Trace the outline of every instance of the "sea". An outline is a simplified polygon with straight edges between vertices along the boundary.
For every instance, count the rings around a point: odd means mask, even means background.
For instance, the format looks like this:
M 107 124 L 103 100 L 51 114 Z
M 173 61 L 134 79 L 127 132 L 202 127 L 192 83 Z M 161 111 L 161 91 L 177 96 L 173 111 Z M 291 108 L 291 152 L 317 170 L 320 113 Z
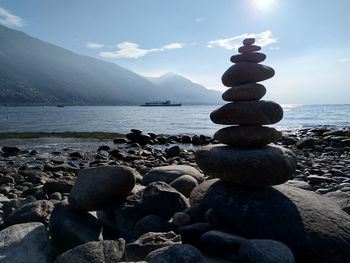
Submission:
M 209 117 L 210 113 L 222 105 L 207 105 L 201 106 L 161 107 L 117 106 L 73 106 L 57 107 L 53 106 L 31 107 L 0 107 L 0 132 L 112 132 L 125 134 L 134 128 L 158 134 L 197 134 L 212 135 L 223 126 L 212 123 Z M 286 104 L 282 106 L 284 110 L 284 117 L 282 121 L 272 126 L 282 130 L 286 130 L 317 127 L 328 127 L 333 128 L 350 127 L 350 104 L 305 105 Z

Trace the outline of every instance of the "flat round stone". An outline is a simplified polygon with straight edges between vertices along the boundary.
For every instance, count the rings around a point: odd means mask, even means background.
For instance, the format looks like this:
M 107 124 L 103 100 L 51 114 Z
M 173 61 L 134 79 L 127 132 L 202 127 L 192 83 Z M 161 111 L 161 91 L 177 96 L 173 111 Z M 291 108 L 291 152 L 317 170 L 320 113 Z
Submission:
M 245 46 L 241 46 L 238 50 L 238 52 L 242 54 L 244 53 L 248 53 L 257 51 L 261 50 L 261 47 L 256 45 L 243 45 Z
M 216 124 L 233 125 L 237 124 L 246 125 L 264 125 L 273 124 L 279 122 L 283 117 L 283 111 L 282 107 L 278 104 L 274 102 L 270 101 L 241 101 L 239 102 L 235 102 L 229 103 L 224 105 L 218 109 L 214 110 L 210 115 L 211 120 Z
M 247 83 L 249 84 L 245 84 L 232 87 L 224 92 L 222 95 L 223 100 L 228 101 L 243 101 L 260 100 L 266 93 L 266 89 L 263 85 L 255 83 Z
M 259 148 L 235 148 L 224 145 L 216 145 L 214 146 L 206 146 L 202 148 L 195 153 L 196 161 L 199 167 L 206 175 L 224 180 L 228 182 L 244 185 L 265 186 L 282 184 L 291 178 L 292 175 L 296 168 L 297 162 L 296 158 L 290 150 L 277 146 L 267 146 Z
M 243 40 L 243 45 L 251 45 L 255 43 L 255 38 L 247 38 Z
M 265 60 L 266 59 L 266 55 L 262 53 L 258 52 L 253 52 L 249 53 L 239 54 L 231 56 L 232 57 L 230 59 L 232 63 L 247 62 L 259 63 Z
M 225 71 L 222 77 L 222 84 L 228 87 L 232 87 L 238 85 L 263 81 L 273 77 L 276 72 L 270 67 L 260 64 L 249 62 L 240 62 L 235 64 Z
M 258 126 L 252 125 L 247 126 L 236 126 L 226 127 L 219 130 L 214 134 L 214 138 L 221 143 L 236 147 L 256 147 L 263 146 L 276 141 L 282 136 L 280 132 L 273 128 L 269 127 Z

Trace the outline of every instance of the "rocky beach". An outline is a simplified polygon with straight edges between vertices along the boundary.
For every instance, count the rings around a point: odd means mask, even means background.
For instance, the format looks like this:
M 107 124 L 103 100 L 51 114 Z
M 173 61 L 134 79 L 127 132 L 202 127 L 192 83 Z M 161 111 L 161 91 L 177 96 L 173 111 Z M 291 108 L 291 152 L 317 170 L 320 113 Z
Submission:
M 238 54 L 231 57 L 232 66 L 223 74 L 222 83 L 229 88 L 222 96 L 228 103 L 211 113 L 210 118 L 214 123 L 230 125 L 219 130 L 212 136 L 187 134 L 167 135 L 132 129 L 130 133 L 107 140 L 82 140 L 72 139 L 46 147 L 35 147 L 38 139 L 14 140 L 0 140 L 0 262 L 52 263 L 81 262 L 101 263 L 124 262 L 194 262 L 221 263 L 237 262 L 244 263 L 262 262 L 271 263 L 298 262 L 323 263 L 350 262 L 350 127 L 335 129 L 323 127 L 279 131 L 268 126 L 283 119 L 283 110 L 276 102 L 261 100 L 268 89 L 259 83 L 274 76 L 274 69 L 260 64 L 266 57 L 251 38 L 244 40 Z

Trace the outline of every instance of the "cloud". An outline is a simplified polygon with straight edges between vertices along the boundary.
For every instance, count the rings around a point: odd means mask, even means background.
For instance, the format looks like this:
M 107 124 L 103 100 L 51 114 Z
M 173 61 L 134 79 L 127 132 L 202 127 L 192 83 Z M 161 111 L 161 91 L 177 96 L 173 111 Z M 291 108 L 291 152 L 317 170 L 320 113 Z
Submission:
M 204 21 L 208 19 L 201 17 L 199 17 L 194 20 L 198 23 L 200 23 Z
M 145 49 L 141 49 L 138 44 L 130 42 L 124 42 L 117 44 L 117 46 L 118 50 L 114 51 L 104 51 L 99 53 L 99 56 L 106 58 L 112 59 L 121 58 L 134 58 L 136 59 L 144 56 L 149 53 L 154 52 L 162 52 L 168 50 L 183 48 L 185 45 L 182 43 L 173 43 L 165 45 L 159 48 Z
M 256 39 L 255 43 L 260 46 L 262 47 L 266 46 L 270 44 L 277 43 L 278 38 L 274 37 L 271 31 L 269 30 L 256 34 L 247 34 L 247 33 L 237 36 L 231 37 L 231 38 L 212 40 L 214 41 L 209 41 L 207 46 L 210 48 L 217 46 L 230 50 L 237 49 L 241 46 L 242 46 L 242 41 L 246 38 L 253 37 Z
M 86 44 L 86 47 L 92 49 L 99 49 L 104 47 L 105 45 L 97 43 L 91 42 L 90 42 Z
M 13 14 L 9 11 L 1 7 L 0 8 L 0 24 L 11 27 L 17 27 L 19 28 L 24 26 L 25 24 L 22 18 Z
M 346 58 L 339 59 L 339 62 L 343 63 L 350 62 L 350 57 Z

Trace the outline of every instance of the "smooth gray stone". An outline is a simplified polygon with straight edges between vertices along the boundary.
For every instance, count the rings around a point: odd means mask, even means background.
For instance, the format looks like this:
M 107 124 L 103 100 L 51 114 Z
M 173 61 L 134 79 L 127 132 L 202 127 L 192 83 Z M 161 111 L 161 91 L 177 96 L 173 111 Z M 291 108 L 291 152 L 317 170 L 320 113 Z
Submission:
M 256 52 L 251 52 L 253 53 L 249 53 L 239 54 L 231 56 L 230 61 L 233 63 L 246 62 L 259 63 L 265 60 L 266 59 L 266 55 L 264 53 Z
M 197 186 L 198 184 L 197 180 L 192 177 L 189 175 L 182 175 L 182 176 L 178 178 L 171 183 L 170 182 L 170 186 L 174 188 L 181 193 L 186 197 L 189 197 L 191 192 L 193 188 Z
M 211 120 L 215 123 L 218 124 L 233 125 L 237 124 L 246 125 L 265 125 L 274 124 L 280 121 L 283 117 L 283 111 L 282 107 L 278 104 L 274 102 L 270 101 L 246 101 L 244 102 L 234 102 L 226 104 L 219 108 L 213 111 L 210 115 Z
M 74 209 L 88 211 L 95 211 L 112 205 L 115 201 L 128 195 L 134 187 L 136 182 L 137 171 L 131 168 L 124 166 L 100 166 L 102 167 L 84 169 L 79 172 L 77 179 L 69 195 L 69 203 Z
M 263 85 L 255 83 L 247 83 L 249 84 L 245 84 L 232 87 L 225 91 L 222 95 L 223 100 L 228 101 L 243 101 L 260 100 L 266 93 L 266 89 Z
M 282 134 L 274 128 L 261 126 L 250 125 L 248 126 L 232 126 L 220 129 L 214 135 L 214 139 L 221 143 L 236 147 L 254 147 L 263 146 L 276 141 L 281 138 Z
M 221 180 L 214 179 L 202 183 L 192 191 L 190 201 L 192 206 L 200 206 L 207 210 L 211 209 L 214 227 L 225 232 L 251 239 L 272 239 L 282 242 L 292 250 L 296 262 L 321 263 L 348 263 L 350 256 L 350 216 L 340 209 L 338 205 L 324 197 L 312 192 L 285 185 L 270 187 L 261 187 L 241 186 L 230 183 L 226 183 Z
M 244 185 L 261 186 L 277 185 L 283 183 L 290 179 L 296 168 L 297 162 L 296 158 L 290 150 L 277 146 L 267 146 L 259 148 L 236 148 L 224 145 L 217 145 L 213 146 L 205 146 L 198 150 L 195 154 L 197 164 L 206 175 L 218 178 L 228 182 Z
M 225 71 L 222 77 L 222 82 L 224 86 L 231 87 L 244 84 L 259 82 L 274 77 L 275 71 L 270 67 L 260 64 L 249 62 L 240 62 L 235 64 Z
M 34 222 L 36 223 L 26 223 L 14 225 L 4 229 L 0 233 L 0 263 L 52 263 L 51 256 L 51 249 L 49 237 L 46 229 L 44 225 L 41 223 Z
M 172 245 L 164 248 L 162 248 L 154 251 L 147 256 L 146 260 L 150 263 L 180 263 L 178 262 L 185 263 L 205 263 L 204 257 L 198 249 L 193 246 L 187 244 Z
M 345 192 L 339 191 L 333 191 L 335 192 L 330 192 L 325 194 L 324 196 L 328 198 L 338 204 L 343 211 L 350 215 L 350 194 Z
M 243 45 L 245 46 L 241 46 L 238 50 L 238 52 L 242 54 L 247 53 L 255 52 L 261 50 L 261 47 L 256 45 Z

